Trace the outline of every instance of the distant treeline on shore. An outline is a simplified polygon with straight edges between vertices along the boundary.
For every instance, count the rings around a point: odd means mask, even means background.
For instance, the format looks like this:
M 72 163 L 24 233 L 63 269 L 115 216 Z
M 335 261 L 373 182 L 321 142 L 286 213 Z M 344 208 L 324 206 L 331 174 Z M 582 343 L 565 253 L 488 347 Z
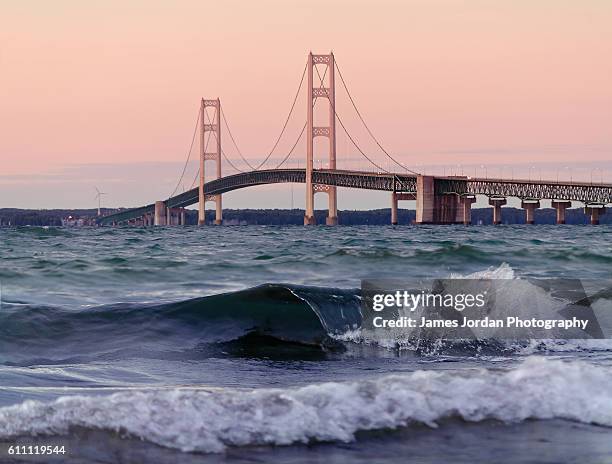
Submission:
M 61 226 L 68 217 L 79 218 L 87 220 L 95 218 L 98 210 L 90 209 L 75 209 L 33 210 L 6 208 L 0 210 L 0 226 Z M 268 225 L 303 225 L 304 210 L 299 209 L 223 209 L 224 225 L 247 225 L 251 224 Z M 390 208 L 362 211 L 348 210 L 338 211 L 339 223 L 346 225 L 388 225 L 390 221 Z M 503 222 L 509 224 L 525 224 L 525 211 L 519 208 L 503 207 Z M 492 208 L 473 208 L 472 213 L 472 224 L 492 224 Z M 566 224 L 587 224 L 589 221 L 582 208 L 567 209 L 566 218 Z M 537 224 L 555 224 L 555 209 L 548 208 L 536 209 L 535 219 Z M 398 214 L 399 224 L 412 224 L 415 219 L 415 210 L 399 209 Z M 187 210 L 187 224 L 197 224 L 197 211 Z M 314 213 L 318 224 L 324 224 L 327 211 L 319 210 Z M 612 224 L 612 211 L 600 217 L 600 224 Z M 214 211 L 207 211 L 207 222 L 212 222 L 214 218 Z M 106 215 L 118 211 L 114 209 L 103 209 L 101 214 Z

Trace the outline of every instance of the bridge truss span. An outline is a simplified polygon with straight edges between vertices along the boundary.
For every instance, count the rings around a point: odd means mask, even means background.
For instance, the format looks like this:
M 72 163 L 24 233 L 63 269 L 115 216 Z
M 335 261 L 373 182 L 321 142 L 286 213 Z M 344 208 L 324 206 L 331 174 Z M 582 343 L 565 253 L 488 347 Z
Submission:
M 572 200 L 582 202 L 588 205 L 592 204 L 605 205 L 612 202 L 612 184 L 594 184 L 583 182 L 561 182 L 549 181 L 515 180 L 471 178 L 466 181 L 466 193 L 473 194 L 480 194 L 492 197 L 516 197 L 522 199 L 529 199 L 538 200 L 542 199 L 561 200 Z

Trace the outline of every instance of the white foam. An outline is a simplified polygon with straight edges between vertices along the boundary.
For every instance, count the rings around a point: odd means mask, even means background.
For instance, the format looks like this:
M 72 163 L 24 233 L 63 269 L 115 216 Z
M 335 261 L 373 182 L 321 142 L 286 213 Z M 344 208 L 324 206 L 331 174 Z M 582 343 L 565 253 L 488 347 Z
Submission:
M 357 431 L 400 427 L 416 422 L 435 427 L 437 421 L 447 417 L 459 417 L 469 421 L 493 419 L 509 422 L 557 418 L 612 427 L 612 371 L 608 368 L 575 361 L 568 362 L 532 357 L 511 371 L 484 370 L 440 371 L 423 371 L 349 383 L 328 383 L 290 389 L 264 389 L 249 391 L 226 389 L 210 391 L 180 389 L 137 392 L 128 391 L 102 397 L 84 396 L 63 397 L 51 403 L 32 401 L 0 409 L 0 438 L 33 434 L 61 434 L 76 426 L 122 432 L 164 446 L 186 451 L 221 452 L 228 446 L 272 444 L 285 445 L 315 441 L 351 441 Z
M 497 267 L 492 267 L 469 274 L 450 273 L 449 279 L 490 279 L 496 281 L 496 298 L 495 311 L 489 315 L 501 317 L 510 314 L 529 319 L 533 317 L 541 319 L 556 318 L 558 311 L 564 307 L 566 303 L 551 296 L 548 291 L 518 276 L 509 264 L 503 263 Z M 412 351 L 425 347 L 423 354 L 437 355 L 442 350 L 446 349 L 453 340 L 426 340 L 426 344 L 421 343 L 419 333 L 403 328 L 384 328 L 378 329 L 366 327 L 353 329 L 341 334 L 330 334 L 331 337 L 340 341 L 368 345 L 374 345 L 389 349 L 396 349 Z M 534 330 L 534 336 L 529 340 L 530 331 L 522 330 L 512 336 L 495 337 L 495 332 L 485 328 L 482 334 L 490 334 L 488 338 L 496 340 L 508 352 L 525 355 L 544 352 L 562 352 L 592 350 L 603 351 L 612 351 L 612 339 L 541 339 L 542 330 Z M 524 335 L 525 341 L 520 343 L 514 341 L 520 335 Z M 602 305 L 607 312 L 609 303 L 605 301 Z M 406 313 L 402 315 L 415 317 L 419 313 L 411 314 Z M 468 342 L 471 340 L 458 340 L 458 342 Z
M 497 267 L 490 267 L 484 270 L 475 272 L 468 274 L 451 273 L 449 278 L 454 279 L 516 279 L 515 272 L 509 264 L 504 262 Z

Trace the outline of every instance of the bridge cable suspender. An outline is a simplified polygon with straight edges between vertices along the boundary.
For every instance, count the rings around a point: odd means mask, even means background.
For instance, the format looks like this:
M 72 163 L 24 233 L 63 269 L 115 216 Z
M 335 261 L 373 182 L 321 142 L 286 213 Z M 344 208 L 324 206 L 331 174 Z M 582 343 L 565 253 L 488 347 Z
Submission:
M 409 172 L 413 174 L 419 174 L 416 172 L 411 170 L 407 167 L 398 161 L 392 156 L 388 153 L 375 136 L 372 132 L 362 116 L 350 92 L 336 60 L 335 64 L 342 83 L 345 90 L 359 118 L 363 124 L 369 134 L 378 146 L 385 154 L 386 156 L 399 166 Z
M 169 198 L 173 197 L 179 188 L 182 180 L 185 174 L 186 170 L 192 151 L 197 133 L 197 130 L 199 126 L 200 118 L 200 110 L 198 113 L 195 126 L 194 131 L 187 158 L 183 167 L 182 172 L 180 176 L 176 186 L 173 191 L 168 197 Z
M 362 155 L 365 158 L 373 165 L 379 169 L 379 170 L 384 172 L 389 173 L 389 171 L 380 166 L 369 157 L 366 154 L 359 146 L 355 141 L 346 128 L 344 124 L 339 116 L 337 112 L 334 104 L 332 104 L 332 108 L 335 116 L 346 134 L 350 140 L 357 149 Z M 321 77 L 319 70 L 315 67 L 314 67 L 319 77 Z M 330 103 L 331 104 L 331 100 Z

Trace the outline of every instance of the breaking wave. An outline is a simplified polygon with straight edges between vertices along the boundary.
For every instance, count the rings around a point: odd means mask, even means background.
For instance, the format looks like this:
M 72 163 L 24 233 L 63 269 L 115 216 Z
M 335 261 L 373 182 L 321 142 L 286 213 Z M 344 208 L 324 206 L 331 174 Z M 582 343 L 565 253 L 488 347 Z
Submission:
M 45 403 L 30 400 L 18 405 L 0 408 L 0 438 L 35 435 L 66 435 L 79 428 L 100 430 L 145 440 L 159 445 L 184 451 L 223 452 L 227 447 L 253 445 L 273 445 L 333 441 L 348 442 L 354 440 L 359 431 L 394 429 L 422 423 L 434 428 L 445 418 L 458 418 L 472 422 L 495 420 L 511 423 L 534 419 L 560 419 L 612 427 L 612 372 L 608 369 L 577 361 L 567 362 L 532 356 L 512 370 L 476 369 L 449 371 L 422 371 L 353 382 L 316 384 L 298 388 L 247 390 L 236 389 L 127 391 L 107 396 L 82 396 L 62 397 L 53 402 Z
M 494 354 L 509 353 L 528 354 L 544 351 L 594 349 L 612 350 L 612 342 L 608 340 L 555 340 L 519 343 L 494 340 L 459 341 L 411 338 L 404 332 L 394 334 L 388 330 L 379 331 L 362 329 L 361 299 L 359 289 L 320 288 L 285 284 L 267 284 L 245 290 L 162 304 L 116 304 L 76 310 L 63 308 L 34 306 L 22 303 L 6 303 L 0 313 L 0 363 L 21 365 L 89 359 L 101 356 L 108 360 L 129 357 L 165 357 L 169 351 L 187 356 L 218 356 L 233 352 L 248 354 L 268 344 L 291 344 L 309 349 L 343 349 L 351 345 L 358 344 L 413 351 L 419 354 Z M 510 292 L 507 303 L 513 312 L 527 311 L 531 296 L 541 289 L 524 279 L 520 296 Z M 450 278 L 517 279 L 512 267 L 504 265 L 464 276 L 451 274 Z M 609 290 L 595 296 L 607 306 L 612 298 Z

